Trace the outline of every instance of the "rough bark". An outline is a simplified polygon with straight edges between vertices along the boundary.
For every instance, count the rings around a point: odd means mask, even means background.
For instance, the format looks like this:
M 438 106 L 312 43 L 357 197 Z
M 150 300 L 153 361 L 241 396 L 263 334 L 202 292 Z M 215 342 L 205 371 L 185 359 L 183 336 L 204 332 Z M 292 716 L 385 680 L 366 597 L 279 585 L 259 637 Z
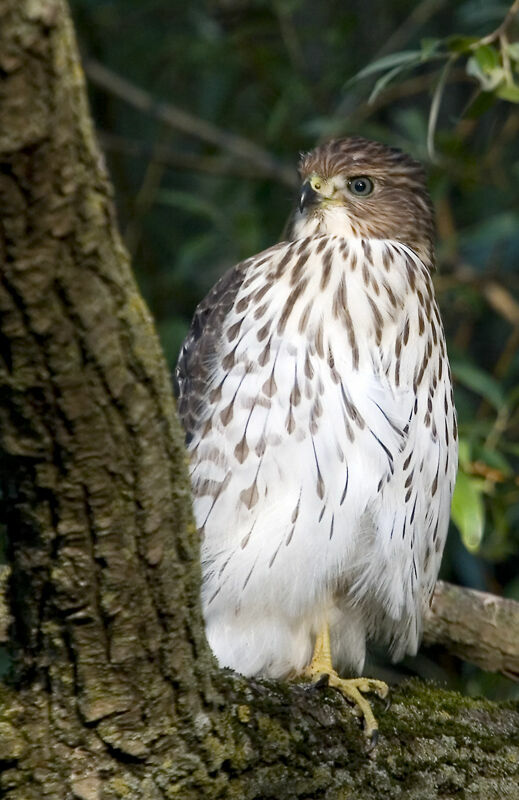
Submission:
M 217 670 L 205 642 L 198 600 L 199 572 L 196 537 L 191 518 L 182 437 L 175 418 L 167 372 L 148 313 L 138 293 L 116 230 L 109 185 L 93 138 L 69 15 L 64 0 L 0 0 L 0 447 L 0 469 L 11 572 L 7 594 L 13 621 L 9 633 L 16 666 L 14 680 L 0 688 L 0 794 L 12 800 L 80 798 L 329 798 L 498 798 L 519 796 L 519 706 L 469 699 L 417 682 L 399 688 L 387 713 L 379 706 L 381 742 L 368 758 L 358 724 L 340 697 L 330 690 L 248 680 Z

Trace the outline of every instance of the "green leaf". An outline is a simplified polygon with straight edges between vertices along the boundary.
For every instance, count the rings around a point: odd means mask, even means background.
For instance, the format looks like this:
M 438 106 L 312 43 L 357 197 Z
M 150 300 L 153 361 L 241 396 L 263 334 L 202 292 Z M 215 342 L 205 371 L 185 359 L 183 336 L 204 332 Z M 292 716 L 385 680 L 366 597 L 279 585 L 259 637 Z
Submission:
M 459 447 L 458 458 L 460 466 L 463 467 L 467 465 L 471 462 L 472 458 L 472 447 L 471 443 L 468 439 L 460 437 L 459 442 Z
M 451 363 L 452 372 L 456 380 L 461 384 L 483 397 L 495 408 L 499 410 L 505 405 L 505 398 L 504 393 L 499 383 L 493 376 L 470 363 L 466 362 L 455 362 Z
M 477 79 L 484 91 L 494 91 L 500 83 L 504 81 L 505 77 L 505 73 L 502 67 L 499 66 L 487 71 L 482 69 L 482 68 L 475 57 L 472 56 L 467 60 L 466 71 L 468 75 Z
M 436 38 L 426 38 L 421 39 L 421 49 L 422 61 L 427 61 L 431 55 L 435 54 L 440 46 L 443 44 L 443 40 Z
M 374 102 L 376 98 L 391 81 L 399 74 L 409 68 L 409 65 L 403 64 L 396 67 L 382 75 L 376 82 L 368 100 L 370 104 Z
M 436 85 L 431 102 L 428 121 L 427 144 L 428 151 L 431 161 L 435 162 L 435 151 L 434 140 L 437 122 L 441 103 L 448 75 L 453 65 L 456 60 L 456 56 L 450 56 L 443 67 Z
M 489 73 L 496 68 L 500 66 L 500 59 L 498 51 L 490 45 L 482 45 L 474 51 L 474 56 L 479 66 L 484 72 Z
M 509 57 L 514 61 L 519 62 L 519 42 L 512 43 L 507 43 L 506 47 L 506 51 Z
M 445 44 L 450 52 L 459 54 L 472 52 L 474 45 L 479 41 L 478 37 L 457 35 L 451 35 L 445 40 Z
M 515 103 L 519 103 L 519 86 L 512 84 L 504 84 L 498 88 L 496 94 L 500 99 Z
M 471 552 L 476 552 L 479 548 L 483 536 L 485 513 L 480 480 L 471 477 L 461 470 L 458 473 L 452 504 L 451 513 L 454 522 L 459 531 L 465 547 Z
M 417 50 L 411 51 L 404 51 L 393 53 L 376 60 L 354 75 L 348 82 L 348 84 L 384 70 L 392 69 L 398 66 L 405 65 L 411 66 L 420 62 L 421 58 L 421 51 Z

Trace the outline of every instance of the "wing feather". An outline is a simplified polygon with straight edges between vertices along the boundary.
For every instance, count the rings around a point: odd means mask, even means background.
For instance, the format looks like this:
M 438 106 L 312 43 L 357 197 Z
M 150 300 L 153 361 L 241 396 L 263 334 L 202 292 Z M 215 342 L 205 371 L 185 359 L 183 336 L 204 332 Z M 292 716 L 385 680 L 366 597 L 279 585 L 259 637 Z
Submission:
M 248 262 L 242 262 L 226 272 L 196 308 L 189 330 L 181 349 L 174 375 L 174 389 L 177 400 L 177 409 L 186 434 L 186 444 L 190 441 L 206 416 L 208 401 L 208 385 L 214 359 L 218 352 L 225 322 L 244 279 Z

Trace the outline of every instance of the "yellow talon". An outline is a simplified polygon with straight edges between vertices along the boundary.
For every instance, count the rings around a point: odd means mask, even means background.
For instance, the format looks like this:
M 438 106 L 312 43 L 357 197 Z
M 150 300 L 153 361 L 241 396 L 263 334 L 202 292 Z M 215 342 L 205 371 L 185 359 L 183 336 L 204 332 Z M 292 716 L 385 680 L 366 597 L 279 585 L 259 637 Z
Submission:
M 376 744 L 378 732 L 378 724 L 368 701 L 363 697 L 363 693 L 373 692 L 383 699 L 387 697 L 390 688 L 384 681 L 363 677 L 344 679 L 339 676 L 332 666 L 329 629 L 326 623 L 316 639 L 312 660 L 304 672 L 305 676 L 316 682 L 325 675 L 328 677 L 328 684 L 339 690 L 347 700 L 353 703 L 355 713 L 364 718 L 364 734 L 370 741 L 372 745 Z

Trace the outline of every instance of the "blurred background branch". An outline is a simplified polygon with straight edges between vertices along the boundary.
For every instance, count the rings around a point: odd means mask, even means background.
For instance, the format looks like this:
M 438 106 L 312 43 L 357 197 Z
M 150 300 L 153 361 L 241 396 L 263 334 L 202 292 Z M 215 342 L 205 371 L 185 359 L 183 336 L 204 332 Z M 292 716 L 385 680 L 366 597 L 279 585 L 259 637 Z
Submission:
M 272 177 L 290 186 L 297 186 L 295 171 L 273 158 L 270 153 L 246 138 L 222 129 L 213 124 L 169 103 L 158 101 L 149 94 L 95 60 L 89 58 L 85 63 L 85 69 L 88 79 L 94 84 L 171 128 L 194 138 L 219 148 L 240 161 L 249 162 L 266 177 Z

